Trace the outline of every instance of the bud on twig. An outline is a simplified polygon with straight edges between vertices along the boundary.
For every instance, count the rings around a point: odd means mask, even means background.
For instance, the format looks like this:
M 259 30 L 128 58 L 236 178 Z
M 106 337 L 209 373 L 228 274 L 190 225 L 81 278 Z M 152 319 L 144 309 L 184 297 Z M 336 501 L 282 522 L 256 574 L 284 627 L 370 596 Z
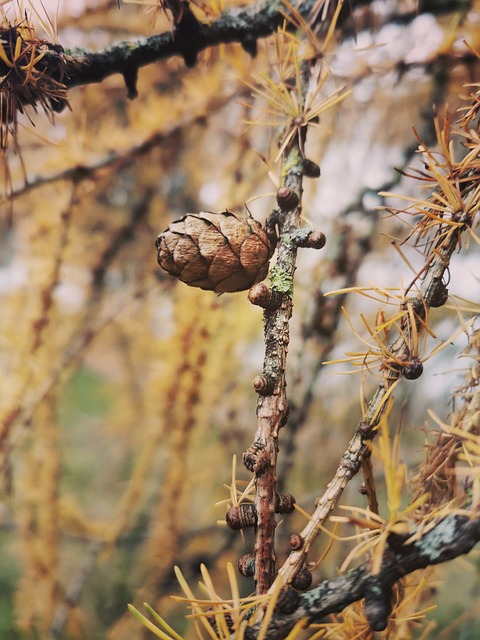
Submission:
M 284 186 L 279 188 L 276 195 L 276 199 L 279 206 L 283 211 L 287 211 L 292 210 L 297 206 L 299 202 L 299 197 L 291 188 Z
M 243 454 L 242 459 L 245 466 L 249 471 L 258 473 L 267 467 L 270 462 L 270 457 L 263 444 L 259 442 L 254 442 Z
M 312 582 L 312 573 L 305 567 L 301 567 L 294 577 L 291 583 L 293 587 L 299 591 L 305 591 L 311 586 Z
M 255 505 L 252 503 L 243 503 L 237 506 L 233 506 L 226 512 L 226 522 L 229 527 L 234 530 L 238 530 L 249 527 L 255 526 L 257 522 L 257 513 Z
M 293 495 L 287 493 L 282 492 L 276 494 L 275 505 L 275 513 L 290 513 L 294 510 L 294 506 L 296 501 Z
M 439 307 L 443 306 L 446 302 L 448 298 L 449 294 L 448 289 L 441 279 L 436 285 L 432 293 L 430 301 L 430 307 Z
M 326 243 L 326 238 L 324 232 L 313 230 L 304 237 L 299 237 L 297 244 L 298 247 L 318 249 L 322 249 Z
M 239 558 L 237 564 L 240 574 L 246 577 L 253 577 L 255 572 L 255 560 L 254 555 L 250 553 L 246 553 Z
M 310 160 L 305 158 L 303 161 L 303 171 L 305 176 L 311 178 L 317 178 L 321 176 L 321 171 L 319 165 Z
M 418 359 L 414 359 L 405 365 L 403 369 L 403 373 L 404 377 L 408 380 L 414 380 L 419 378 L 422 374 L 424 368 L 422 362 Z
M 265 395 L 263 396 L 269 395 L 272 393 L 274 386 L 274 381 L 268 376 L 263 374 L 255 376 L 252 384 L 256 392 L 260 395 Z
M 264 309 L 267 309 L 272 311 L 276 309 L 280 306 L 282 299 L 282 294 L 277 291 L 270 288 L 263 283 L 257 283 L 252 286 L 249 291 L 248 296 L 249 301 L 254 305 L 259 306 Z
M 358 425 L 357 427 L 357 431 L 359 432 L 363 439 L 368 439 L 366 440 L 372 439 L 374 431 L 372 426 L 369 422 L 365 421 L 361 421 Z
M 298 550 L 302 548 L 304 543 L 304 540 L 302 536 L 298 533 L 294 533 L 290 535 L 289 543 L 292 550 Z

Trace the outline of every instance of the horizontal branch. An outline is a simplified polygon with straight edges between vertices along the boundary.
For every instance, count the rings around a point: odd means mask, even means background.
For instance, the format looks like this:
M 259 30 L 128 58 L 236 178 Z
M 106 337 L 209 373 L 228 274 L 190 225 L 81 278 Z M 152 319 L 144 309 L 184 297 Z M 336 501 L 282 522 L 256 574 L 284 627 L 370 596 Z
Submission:
M 64 82 L 68 88 L 85 84 L 99 82 L 112 74 L 119 73 L 124 75 L 130 97 L 136 97 L 134 86 L 138 69 L 151 63 L 176 56 L 182 57 L 187 66 L 194 66 L 198 53 L 208 48 L 222 44 L 240 43 L 249 54 L 256 55 L 256 40 L 272 35 L 285 19 L 286 7 L 282 0 L 266 0 L 261 3 L 237 8 L 225 11 L 216 19 L 209 22 L 200 22 L 188 7 L 173 30 L 134 41 L 121 41 L 99 52 L 67 51 L 63 54 L 51 51 L 49 55 L 59 55 L 64 57 Z M 316 0 L 300 1 L 291 2 L 306 21 L 308 19 Z M 343 23 L 350 13 L 347 5 L 356 6 L 370 4 L 371 0 L 349 0 L 343 13 Z M 297 28 L 292 22 L 289 27 L 293 30 Z
M 281 613 L 281 602 L 277 607 L 265 638 L 279 640 L 286 637 L 290 631 L 300 619 L 305 619 L 306 624 L 318 623 L 327 615 L 341 612 L 350 604 L 366 597 L 366 603 L 372 611 L 375 606 L 375 593 L 380 604 L 387 597 L 393 585 L 402 577 L 417 570 L 448 561 L 469 552 L 480 539 L 480 517 L 471 518 L 466 515 L 452 514 L 439 522 L 436 526 L 412 543 L 393 548 L 388 548 L 384 556 L 380 571 L 375 576 L 371 575 L 368 563 L 333 579 L 324 581 L 317 587 L 302 594 L 294 593 L 298 599 L 295 608 L 291 607 L 288 613 Z M 248 640 L 257 637 L 259 624 L 247 629 L 245 636 Z M 381 630 L 380 622 L 376 630 Z
M 151 63 L 177 56 L 183 57 L 187 66 L 194 66 L 198 53 L 208 48 L 222 44 L 240 43 L 248 53 L 255 56 L 257 40 L 273 34 L 284 21 L 288 6 L 281 0 L 265 0 L 263 3 L 236 8 L 222 13 L 217 19 L 209 22 L 200 22 L 189 9 L 185 11 L 181 20 L 172 31 L 132 41 L 121 41 L 99 52 L 85 51 L 80 49 L 60 51 L 58 46 L 46 53 L 45 60 L 46 67 L 52 62 L 57 69 L 60 61 L 63 71 L 63 82 L 67 88 L 103 81 L 107 77 L 117 73 L 124 75 L 129 97 L 134 98 L 136 94 L 136 80 L 138 69 Z M 469 3 L 452 0 L 432 8 L 431 3 L 421 2 L 417 13 L 404 17 L 412 19 L 422 12 L 437 13 L 459 9 L 468 10 Z M 341 27 L 355 8 L 371 4 L 371 0 L 351 0 L 345 3 L 337 23 Z M 291 3 L 305 21 L 309 21 L 317 0 L 296 1 Z M 293 22 L 286 26 L 293 30 L 297 28 Z

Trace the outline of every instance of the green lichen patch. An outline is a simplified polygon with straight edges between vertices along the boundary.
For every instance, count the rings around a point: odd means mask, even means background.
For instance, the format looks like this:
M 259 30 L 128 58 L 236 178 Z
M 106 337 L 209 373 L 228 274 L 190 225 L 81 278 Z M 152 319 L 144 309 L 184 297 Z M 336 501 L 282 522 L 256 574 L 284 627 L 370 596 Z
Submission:
M 289 295 L 291 298 L 293 295 L 293 275 L 289 272 L 277 264 L 271 269 L 270 274 L 270 279 L 272 284 L 272 288 L 277 291 Z

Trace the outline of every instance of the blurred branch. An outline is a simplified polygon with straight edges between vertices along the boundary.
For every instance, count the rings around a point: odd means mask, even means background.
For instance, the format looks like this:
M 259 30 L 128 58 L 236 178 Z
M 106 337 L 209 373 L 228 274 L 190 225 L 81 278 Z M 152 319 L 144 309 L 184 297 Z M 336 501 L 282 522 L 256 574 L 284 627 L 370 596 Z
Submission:
M 8 488 L 9 482 L 10 435 L 13 428 L 21 429 L 30 424 L 39 406 L 49 394 L 72 369 L 73 365 L 82 357 L 86 349 L 105 326 L 115 318 L 118 312 L 116 305 L 105 317 L 99 318 L 98 314 L 105 291 L 103 285 L 106 271 L 114 259 L 125 245 L 133 238 L 135 229 L 148 213 L 153 192 L 148 190 L 137 198 L 132 207 L 130 220 L 114 235 L 95 266 L 90 289 L 90 293 L 76 327 L 67 342 L 63 347 L 59 358 L 52 361 L 51 367 L 42 380 L 40 384 L 34 385 L 27 379 L 19 397 L 15 397 L 11 405 L 4 408 L 0 415 L 0 474 L 5 477 L 5 483 Z M 73 188 L 71 205 L 62 214 L 63 225 L 67 223 L 72 214 L 71 209 L 75 203 L 75 188 Z M 48 309 L 44 308 L 41 315 L 42 325 L 36 320 L 33 325 L 44 326 L 48 319 Z M 54 286 L 57 280 L 56 266 L 45 292 Z M 32 337 L 39 334 L 32 331 Z M 32 346 L 31 354 L 36 353 Z M 46 293 L 44 298 L 48 299 Z
M 49 639 L 57 639 L 63 637 L 64 629 L 70 613 L 78 604 L 83 593 L 85 585 L 96 566 L 97 558 L 103 546 L 103 542 L 99 541 L 93 541 L 90 544 L 72 579 L 65 592 L 62 602 L 59 603 L 53 617 L 52 623 L 49 632 Z
M 68 52 L 59 54 L 65 62 L 65 72 L 64 83 L 69 87 L 98 82 L 115 73 L 120 73 L 124 76 L 130 97 L 136 97 L 135 87 L 136 75 L 139 68 L 157 61 L 175 56 L 183 57 L 187 66 L 194 66 L 199 52 L 213 46 L 221 44 L 240 43 L 246 51 L 252 55 L 256 55 L 256 41 L 272 34 L 285 20 L 285 5 L 279 0 L 268 0 L 261 4 L 225 11 L 215 20 L 209 23 L 200 22 L 187 6 L 182 18 L 172 31 L 152 36 L 135 42 L 127 41 L 118 43 L 100 52 Z M 316 0 L 293 3 L 303 17 L 308 19 Z M 351 0 L 352 7 L 369 4 L 372 0 Z M 348 9 L 342 12 L 344 20 L 349 16 Z M 290 23 L 290 30 L 296 29 L 296 25 Z
M 132 165 L 138 157 L 146 154 L 170 141 L 174 141 L 181 136 L 186 128 L 204 122 L 205 114 L 215 112 L 223 106 L 231 99 L 232 95 L 222 97 L 213 97 L 196 113 L 190 113 L 188 117 L 183 118 L 175 124 L 153 133 L 143 140 L 125 150 L 111 152 L 101 159 L 89 164 L 80 164 L 49 175 L 42 175 L 36 176 L 22 186 L 15 189 L 8 195 L 8 199 L 14 199 L 37 188 L 57 182 L 70 180 L 76 183 L 95 178 L 97 174 L 103 170 L 113 170 L 117 172 Z

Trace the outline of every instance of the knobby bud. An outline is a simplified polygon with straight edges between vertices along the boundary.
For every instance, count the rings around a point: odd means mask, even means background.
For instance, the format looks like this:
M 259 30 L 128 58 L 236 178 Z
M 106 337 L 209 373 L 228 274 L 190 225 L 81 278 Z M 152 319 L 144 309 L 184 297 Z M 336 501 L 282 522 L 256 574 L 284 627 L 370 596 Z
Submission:
M 439 307 L 443 306 L 446 302 L 448 298 L 449 294 L 448 288 L 446 286 L 443 281 L 439 281 L 433 289 L 430 301 L 430 307 Z
M 403 370 L 403 374 L 405 378 L 409 380 L 413 380 L 418 379 L 422 374 L 424 368 L 422 362 L 418 359 L 414 359 L 405 365 Z
M 311 572 L 305 567 L 301 567 L 296 574 L 293 579 L 291 583 L 293 587 L 299 591 L 305 591 L 311 586 L 313 577 Z
M 276 196 L 277 202 L 279 206 L 282 210 L 293 210 L 299 203 L 299 197 L 291 188 L 284 186 L 278 189 Z
M 242 217 L 228 211 L 219 213 L 201 212 L 197 214 L 188 214 L 170 224 L 166 230 L 158 236 L 156 243 L 159 265 L 173 276 L 191 286 L 220 293 L 241 291 L 264 279 L 268 272 L 269 260 L 273 252 L 267 235 L 260 223 L 251 217 Z
M 304 544 L 304 540 L 300 533 L 292 533 L 290 536 L 289 543 L 292 550 L 298 550 L 302 548 Z
M 256 375 L 252 383 L 255 391 L 260 395 L 266 396 L 271 394 L 274 388 L 274 380 L 270 377 L 263 374 Z
M 320 167 L 314 162 L 310 160 L 305 158 L 303 162 L 303 166 L 304 176 L 311 178 L 316 178 L 320 177 L 321 173 Z
M 246 577 L 253 577 L 255 573 L 255 559 L 254 555 L 250 553 L 246 553 L 239 558 L 237 563 L 238 569 L 241 574 Z
M 252 503 L 243 503 L 239 505 L 230 507 L 226 514 L 226 522 L 229 527 L 234 530 L 238 530 L 249 527 L 255 526 L 257 522 L 257 513 L 255 505 Z
M 271 311 L 277 309 L 282 304 L 283 295 L 279 292 L 270 288 L 265 283 L 256 283 L 249 289 L 248 298 L 252 304 Z
M 270 456 L 263 442 L 254 442 L 243 454 L 242 459 L 245 466 L 251 472 L 259 473 L 270 465 Z
M 286 493 L 282 492 L 280 493 L 276 493 L 275 500 L 275 513 L 290 513 L 294 510 L 294 506 L 296 501 L 293 495 Z

